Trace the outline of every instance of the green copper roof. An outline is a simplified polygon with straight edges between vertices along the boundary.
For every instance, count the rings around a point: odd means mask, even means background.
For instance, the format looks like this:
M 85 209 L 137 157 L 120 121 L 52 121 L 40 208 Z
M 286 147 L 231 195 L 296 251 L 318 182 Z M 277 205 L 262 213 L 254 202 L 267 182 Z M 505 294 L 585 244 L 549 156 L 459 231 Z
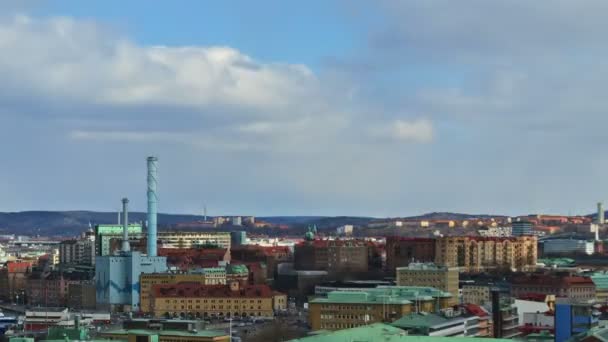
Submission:
M 595 272 L 597 273 L 593 273 L 590 277 L 595 285 L 596 289 L 603 290 L 608 290 L 608 273 L 600 272 Z
M 221 331 L 207 330 L 202 330 L 195 332 L 175 330 L 161 330 L 135 329 L 119 329 L 115 330 L 104 331 L 100 333 L 103 335 L 138 335 L 151 336 L 155 335 L 168 336 L 182 336 L 186 337 L 190 336 L 205 337 L 218 337 L 227 336 L 227 334 Z
M 368 325 L 350 329 L 346 329 L 293 340 L 290 342 L 351 342 L 355 341 L 360 342 L 374 342 L 378 341 L 387 342 L 477 342 L 482 341 L 487 342 L 492 342 L 501 341 L 506 342 L 512 340 L 502 339 L 485 338 L 481 340 L 479 338 L 459 337 L 440 337 L 418 336 L 408 336 L 406 332 L 398 328 L 388 325 L 379 323 Z
M 576 266 L 576 263 L 574 259 L 568 258 L 542 258 L 544 259 L 539 259 L 538 262 L 547 265 L 554 265 L 560 267 L 567 267 Z
M 228 265 L 226 268 L 227 273 L 230 274 L 248 274 L 249 270 L 248 270 L 247 266 L 243 265 Z
M 443 316 L 435 314 L 429 313 L 414 313 L 404 316 L 400 319 L 392 323 L 390 325 L 404 329 L 412 329 L 417 328 L 422 329 L 440 326 L 447 323 L 455 322 L 464 320 L 464 317 L 457 316 L 452 318 L 447 318 Z

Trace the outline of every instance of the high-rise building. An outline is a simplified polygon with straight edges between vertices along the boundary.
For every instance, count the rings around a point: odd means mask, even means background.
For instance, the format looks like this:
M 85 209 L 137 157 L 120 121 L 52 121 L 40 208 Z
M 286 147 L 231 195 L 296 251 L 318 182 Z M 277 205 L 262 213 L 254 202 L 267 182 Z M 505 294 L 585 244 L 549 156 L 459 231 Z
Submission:
M 444 266 L 440 266 L 430 263 L 412 263 L 407 267 L 398 267 L 396 270 L 396 281 L 398 286 L 426 286 L 436 288 L 452 294 L 452 299 L 451 304 L 456 305 L 458 300 L 459 286 L 459 272 L 457 268 L 449 268 Z
M 94 266 L 95 262 L 95 245 L 94 236 L 90 236 L 82 239 L 66 240 L 62 241 L 59 246 L 59 260 L 61 264 L 84 265 Z
M 516 221 L 512 222 L 512 236 L 528 236 L 533 235 L 533 225 L 531 222 L 527 221 L 519 220 L 521 221 Z
M 456 236 L 452 237 L 442 237 L 436 239 L 436 253 L 435 264 L 451 267 L 459 267 L 466 271 L 478 271 L 490 269 L 508 269 L 521 271 L 535 268 L 537 260 L 537 238 L 533 236 L 527 236 L 496 238 L 492 237 L 465 236 Z

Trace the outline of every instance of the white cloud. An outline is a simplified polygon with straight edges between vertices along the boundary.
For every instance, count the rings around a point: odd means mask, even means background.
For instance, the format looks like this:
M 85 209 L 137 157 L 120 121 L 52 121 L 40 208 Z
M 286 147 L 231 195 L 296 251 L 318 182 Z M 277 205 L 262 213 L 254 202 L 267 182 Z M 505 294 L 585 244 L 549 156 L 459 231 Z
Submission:
M 372 136 L 380 140 L 413 143 L 429 143 L 433 141 L 434 131 L 432 123 L 427 119 L 419 119 L 408 121 L 402 119 L 398 119 L 386 124 L 382 124 L 371 128 L 370 132 Z

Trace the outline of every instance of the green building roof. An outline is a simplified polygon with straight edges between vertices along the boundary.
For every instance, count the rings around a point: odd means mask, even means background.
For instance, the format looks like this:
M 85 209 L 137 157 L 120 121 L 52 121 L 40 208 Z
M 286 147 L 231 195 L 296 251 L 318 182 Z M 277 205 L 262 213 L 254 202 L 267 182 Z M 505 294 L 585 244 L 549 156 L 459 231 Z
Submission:
M 208 330 L 202 330 L 194 332 L 190 331 L 174 330 L 159 330 L 137 329 L 117 329 L 115 330 L 110 330 L 101 332 L 102 335 L 138 335 L 151 336 L 155 335 L 168 336 L 179 336 L 186 337 L 190 336 L 205 337 L 220 337 L 228 335 L 222 331 Z
M 608 290 L 608 273 L 602 272 L 596 272 L 590 275 L 590 277 L 596 287 L 596 289 L 603 290 Z
M 382 323 L 377 323 L 369 325 L 355 328 L 341 330 L 293 340 L 290 342 L 350 342 L 354 341 L 361 342 L 374 342 L 378 341 L 389 342 L 479 342 L 480 338 L 458 337 L 443 337 L 413 336 L 409 335 L 401 329 Z M 480 341 L 489 342 L 501 341 L 506 342 L 512 340 L 502 339 L 485 338 Z
M 539 261 L 537 262 L 542 263 L 548 266 L 567 267 L 571 267 L 576 266 L 576 262 L 574 259 L 568 258 L 545 258 L 537 260 Z
M 311 303 L 325 303 L 378 304 L 409 304 L 415 301 L 429 301 L 435 298 L 448 298 L 452 296 L 448 293 L 431 287 L 401 286 L 380 286 L 376 288 L 371 288 L 365 291 L 333 291 L 327 294 L 327 298 L 318 298 L 311 301 Z
M 452 318 L 448 318 L 440 315 L 429 313 L 414 313 L 407 315 L 392 323 L 390 325 L 400 328 L 405 329 L 427 329 L 433 327 L 440 326 L 447 323 L 464 320 L 465 318 L 461 316 L 457 316 Z
M 228 274 L 248 274 L 249 272 L 247 266 L 238 264 L 239 265 L 235 265 L 229 264 L 228 266 L 227 264 L 226 270 Z

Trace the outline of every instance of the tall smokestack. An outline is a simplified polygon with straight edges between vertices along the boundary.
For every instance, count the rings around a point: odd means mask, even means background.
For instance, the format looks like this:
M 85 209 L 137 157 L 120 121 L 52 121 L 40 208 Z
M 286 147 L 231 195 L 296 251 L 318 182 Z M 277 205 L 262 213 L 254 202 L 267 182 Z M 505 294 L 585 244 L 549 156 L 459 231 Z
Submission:
M 147 198 L 148 202 L 147 211 L 147 248 L 148 256 L 157 256 L 157 196 L 156 192 L 157 186 L 157 158 L 152 156 L 147 158 Z
M 597 223 L 600 224 L 600 225 L 605 223 L 604 213 L 603 204 L 602 202 L 598 202 L 597 205 Z
M 126 252 L 130 251 L 129 239 L 128 234 L 128 205 L 129 201 L 127 198 L 123 198 L 122 200 L 123 214 L 123 230 L 122 251 Z

